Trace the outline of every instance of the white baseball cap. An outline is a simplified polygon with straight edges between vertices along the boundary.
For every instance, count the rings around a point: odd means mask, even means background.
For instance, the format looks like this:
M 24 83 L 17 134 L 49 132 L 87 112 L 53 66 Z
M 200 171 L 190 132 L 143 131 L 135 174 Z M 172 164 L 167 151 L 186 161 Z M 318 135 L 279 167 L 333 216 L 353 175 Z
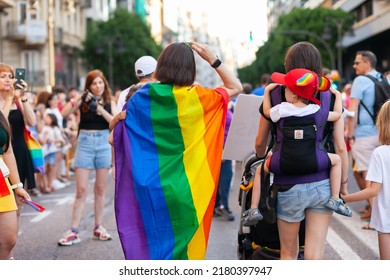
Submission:
M 157 64 L 157 63 L 156 59 L 150 56 L 141 56 L 135 63 L 135 72 L 136 76 L 141 77 L 143 77 L 152 73 L 155 71 Z

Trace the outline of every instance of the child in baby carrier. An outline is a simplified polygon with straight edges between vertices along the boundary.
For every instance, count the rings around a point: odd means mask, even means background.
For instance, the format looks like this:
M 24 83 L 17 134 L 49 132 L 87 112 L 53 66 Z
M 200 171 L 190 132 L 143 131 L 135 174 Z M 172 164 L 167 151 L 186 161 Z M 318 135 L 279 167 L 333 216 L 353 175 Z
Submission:
M 330 81 L 326 78 L 306 69 L 295 69 L 285 74 L 277 73 L 273 73 L 271 77 L 276 84 L 270 84 L 265 90 L 265 95 L 263 105 L 264 115 L 272 120 L 282 132 L 283 141 L 280 156 L 269 156 L 264 163 L 264 169 L 267 174 L 268 172 L 291 175 L 303 175 L 315 172 L 320 168 L 327 168 L 331 164 L 330 172 L 331 190 L 331 197 L 324 205 L 339 214 L 350 217 L 352 216 L 352 212 L 339 197 L 341 181 L 341 162 L 340 157 L 336 154 L 326 152 L 321 145 L 321 141 L 324 135 L 318 135 L 320 126 L 325 125 L 316 121 L 315 115 L 320 113 L 321 109 L 321 101 L 315 98 L 316 91 L 327 91 L 330 87 Z M 259 165 L 255 175 L 250 209 L 243 213 L 243 226 L 255 225 L 258 221 L 264 219 L 258 208 L 261 193 L 260 182 L 260 175 L 261 165 Z M 336 99 L 333 111 L 327 109 L 329 113 L 325 122 L 335 122 L 342 116 L 341 95 L 337 90 L 331 90 Z M 271 98 L 267 98 L 272 90 L 277 86 L 277 83 L 286 86 L 286 98 L 287 102 L 282 102 L 272 107 Z M 317 166 L 315 161 L 313 165 L 311 160 L 316 157 L 314 153 L 318 152 L 319 149 L 323 150 L 325 156 L 320 159 Z M 314 121 L 311 123 L 306 121 L 302 122 L 305 119 Z

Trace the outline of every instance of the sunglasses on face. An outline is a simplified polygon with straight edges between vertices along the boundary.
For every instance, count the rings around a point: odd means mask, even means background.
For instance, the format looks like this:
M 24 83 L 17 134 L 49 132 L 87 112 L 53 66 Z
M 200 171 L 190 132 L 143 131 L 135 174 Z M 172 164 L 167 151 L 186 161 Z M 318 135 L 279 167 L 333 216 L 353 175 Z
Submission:
M 365 62 L 363 61 L 355 61 L 354 60 L 353 65 L 360 65 L 358 64 Z

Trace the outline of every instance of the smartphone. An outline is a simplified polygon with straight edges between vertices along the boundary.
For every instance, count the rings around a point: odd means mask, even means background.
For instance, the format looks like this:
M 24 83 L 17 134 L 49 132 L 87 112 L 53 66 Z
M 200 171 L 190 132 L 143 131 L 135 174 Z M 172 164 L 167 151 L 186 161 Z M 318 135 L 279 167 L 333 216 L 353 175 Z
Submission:
M 19 87 L 17 87 L 17 84 L 20 84 L 21 86 L 21 80 L 25 80 L 25 69 L 23 68 L 16 68 L 15 71 L 15 77 L 17 80 L 14 85 L 15 89 L 19 89 Z

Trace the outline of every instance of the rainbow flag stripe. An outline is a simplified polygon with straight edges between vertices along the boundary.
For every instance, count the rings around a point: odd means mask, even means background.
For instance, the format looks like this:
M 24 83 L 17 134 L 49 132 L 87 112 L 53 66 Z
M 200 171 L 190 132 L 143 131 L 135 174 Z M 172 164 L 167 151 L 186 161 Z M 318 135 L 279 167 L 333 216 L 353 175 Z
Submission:
M 314 78 L 313 74 L 309 73 L 307 73 L 305 74 L 297 80 L 296 84 L 299 86 L 305 86 Z
M 203 88 L 197 85 L 190 87 L 180 87 L 164 84 L 153 83 L 145 85 L 133 95 L 126 105 L 126 119 L 118 124 L 114 130 L 115 167 L 115 207 L 117 227 L 126 259 L 204 259 L 210 230 L 217 187 L 223 146 L 224 129 L 228 98 L 226 91 L 222 89 L 215 90 Z
M 34 168 L 34 172 L 43 174 L 44 172 L 45 174 L 44 164 L 44 160 L 43 156 L 42 149 L 38 141 L 31 135 L 31 131 L 29 131 L 26 127 L 24 131 L 24 136 L 26 144 L 29 150 Z

